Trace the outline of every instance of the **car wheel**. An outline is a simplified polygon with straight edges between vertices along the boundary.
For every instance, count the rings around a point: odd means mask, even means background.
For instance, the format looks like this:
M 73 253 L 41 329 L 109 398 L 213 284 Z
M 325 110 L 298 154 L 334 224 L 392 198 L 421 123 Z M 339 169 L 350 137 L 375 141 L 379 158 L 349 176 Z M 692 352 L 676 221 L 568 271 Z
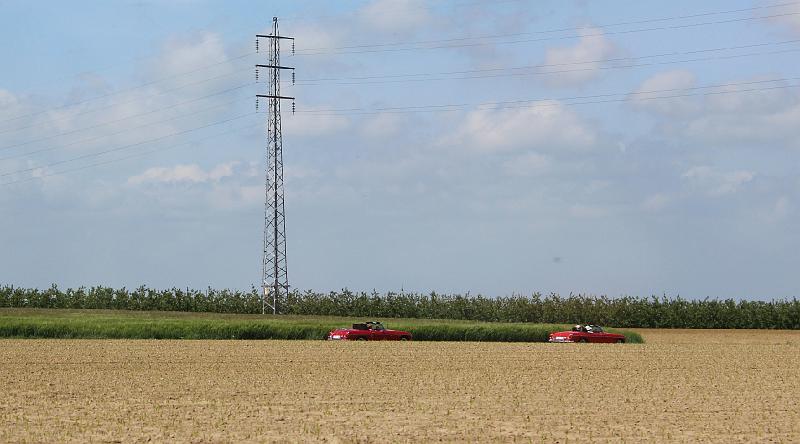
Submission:
M 588 340 L 585 338 L 581 338 L 577 341 L 580 343 L 588 343 Z
M 626 343 L 625 342 L 625 340 L 623 339 L 619 339 L 615 342 L 618 344 Z
M 402 337 L 401 336 L 400 341 L 408 341 L 408 338 L 406 337 Z
M 360 337 L 356 340 L 361 341 L 365 341 L 368 339 L 364 337 Z

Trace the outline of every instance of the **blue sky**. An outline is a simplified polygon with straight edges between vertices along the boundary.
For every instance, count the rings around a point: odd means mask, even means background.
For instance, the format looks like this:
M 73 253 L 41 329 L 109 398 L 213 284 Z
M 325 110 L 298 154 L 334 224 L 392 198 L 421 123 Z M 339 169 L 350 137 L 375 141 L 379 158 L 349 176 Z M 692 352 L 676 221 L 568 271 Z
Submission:
M 84 285 L 247 288 L 259 284 L 263 218 L 264 114 L 255 114 L 255 97 L 266 85 L 254 83 L 253 64 L 265 62 L 265 53 L 254 53 L 254 34 L 268 31 L 273 16 L 280 16 L 281 33 L 296 37 L 296 55 L 284 46 L 282 63 L 297 67 L 297 85 L 284 80 L 283 93 L 298 97 L 296 115 L 283 105 L 289 280 L 298 289 L 413 290 L 499 295 L 542 292 L 767 299 L 800 296 L 800 282 L 796 277 L 800 243 L 796 222 L 800 197 L 800 69 L 800 3 L 751 1 L 661 2 L 624 1 L 442 0 L 274 1 L 0 1 L 0 189 L 0 283 L 39 287 Z

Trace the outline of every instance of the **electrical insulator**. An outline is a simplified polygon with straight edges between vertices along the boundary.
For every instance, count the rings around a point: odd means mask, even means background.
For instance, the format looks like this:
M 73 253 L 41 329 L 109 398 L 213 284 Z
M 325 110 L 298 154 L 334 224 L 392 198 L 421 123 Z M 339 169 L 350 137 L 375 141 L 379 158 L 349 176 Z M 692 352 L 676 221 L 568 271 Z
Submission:
M 296 104 L 294 100 L 292 102 L 292 114 L 294 115 L 296 111 Z
M 259 52 L 259 42 L 258 38 L 256 38 L 255 43 L 256 52 Z
M 255 104 L 256 110 L 257 113 L 259 110 L 259 101 L 257 97 Z
M 296 41 L 292 40 L 292 54 L 295 55 L 295 42 Z
M 295 85 L 296 79 L 295 72 L 296 71 L 292 70 L 292 85 Z
M 257 83 L 259 80 L 259 71 L 257 67 L 255 70 L 255 79 Z

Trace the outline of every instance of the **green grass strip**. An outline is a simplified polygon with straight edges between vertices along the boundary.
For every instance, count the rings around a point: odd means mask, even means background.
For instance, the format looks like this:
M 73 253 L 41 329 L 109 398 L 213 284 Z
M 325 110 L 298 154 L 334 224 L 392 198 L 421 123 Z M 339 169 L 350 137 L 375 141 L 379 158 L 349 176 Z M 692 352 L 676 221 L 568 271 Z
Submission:
M 347 326 L 361 319 L 314 316 L 283 316 L 227 315 L 163 312 L 143 312 L 99 310 L 16 309 L 0 309 L 0 337 L 13 338 L 80 338 L 103 339 L 246 339 L 321 340 L 334 328 Z M 447 321 L 408 319 L 384 319 L 387 328 L 410 331 L 417 341 L 531 342 L 546 342 L 549 334 L 567 328 L 563 325 L 458 321 Z M 616 331 L 625 335 L 628 343 L 642 343 L 643 339 L 638 333 L 627 331 Z

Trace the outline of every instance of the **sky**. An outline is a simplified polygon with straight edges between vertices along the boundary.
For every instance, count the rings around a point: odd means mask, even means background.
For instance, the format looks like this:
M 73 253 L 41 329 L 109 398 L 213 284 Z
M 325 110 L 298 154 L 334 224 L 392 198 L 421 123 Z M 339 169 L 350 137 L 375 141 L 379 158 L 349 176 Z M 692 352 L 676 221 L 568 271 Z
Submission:
M 210 1 L 206 0 L 0 1 L 0 254 L 0 284 L 29 287 L 134 286 L 248 289 L 260 285 L 263 236 L 266 106 L 256 111 L 255 94 L 266 94 L 265 72 L 255 81 L 254 64 L 268 62 L 265 51 L 255 52 L 255 34 L 269 32 L 273 15 L 279 17 L 280 34 L 295 37 L 295 50 L 284 40 L 280 63 L 295 67 L 296 83 L 284 74 L 281 93 L 296 98 L 296 113 L 286 101 L 282 106 L 289 283 L 294 289 L 466 293 L 493 296 L 535 293 L 766 299 L 800 297 L 800 235 L 796 222 L 800 209 L 800 2 L 781 1 L 487 0 Z

